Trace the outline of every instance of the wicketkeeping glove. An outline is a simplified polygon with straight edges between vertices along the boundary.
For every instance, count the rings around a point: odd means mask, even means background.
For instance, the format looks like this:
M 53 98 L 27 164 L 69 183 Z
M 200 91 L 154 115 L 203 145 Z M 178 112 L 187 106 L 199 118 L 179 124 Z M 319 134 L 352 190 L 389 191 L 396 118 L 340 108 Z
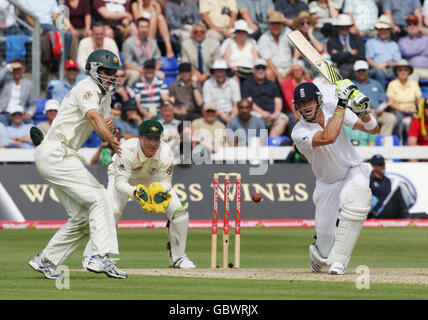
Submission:
M 167 193 L 159 182 L 153 182 L 149 187 L 149 197 L 151 198 L 151 202 L 155 213 L 165 213 L 165 210 L 168 206 L 171 199 L 171 195 Z
M 134 194 L 142 209 L 148 212 L 153 212 L 154 208 L 150 200 L 149 193 L 147 189 L 144 185 L 140 184 L 139 183 L 134 191 Z
M 339 102 L 338 101 L 338 106 L 342 108 L 346 108 L 347 107 L 347 103 L 350 98 L 351 94 L 357 89 L 356 85 L 351 81 L 349 79 L 345 79 L 337 82 L 336 85 L 335 93 L 338 98 Z

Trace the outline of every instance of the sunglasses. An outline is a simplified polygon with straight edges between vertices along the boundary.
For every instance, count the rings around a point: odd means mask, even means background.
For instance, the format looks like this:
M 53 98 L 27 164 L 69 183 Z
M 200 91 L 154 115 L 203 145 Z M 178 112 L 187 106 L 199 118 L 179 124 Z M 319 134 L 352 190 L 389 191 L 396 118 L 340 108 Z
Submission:
M 407 25 L 414 25 L 414 26 L 418 25 L 418 23 L 413 21 L 409 22 L 407 22 Z
M 65 70 L 69 71 L 73 71 L 77 72 L 79 70 L 75 68 L 69 68 Z
M 300 26 L 309 25 L 311 25 L 311 22 L 309 21 L 303 21 L 299 23 Z
M 264 66 L 256 66 L 255 69 L 258 70 L 263 70 L 267 68 Z

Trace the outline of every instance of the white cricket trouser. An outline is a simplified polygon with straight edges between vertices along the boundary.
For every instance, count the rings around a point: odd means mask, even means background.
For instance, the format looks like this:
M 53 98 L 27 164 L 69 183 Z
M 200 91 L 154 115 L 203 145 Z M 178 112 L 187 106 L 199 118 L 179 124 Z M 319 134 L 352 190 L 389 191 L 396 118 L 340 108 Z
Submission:
M 317 180 L 313 196 L 313 201 L 316 207 L 315 216 L 315 225 L 317 237 L 316 245 L 321 255 L 326 258 L 329 254 L 333 246 L 335 237 L 336 226 L 336 222 L 347 193 L 352 192 L 351 187 L 354 183 L 361 186 L 369 187 L 370 175 L 370 170 L 368 165 L 363 163 L 359 166 L 353 167 L 349 170 L 348 174 L 344 179 L 331 184 L 324 183 Z
M 43 251 L 47 258 L 56 265 L 62 264 L 89 234 L 92 241 L 92 251 L 95 255 L 118 254 L 118 243 L 111 202 L 105 189 L 86 168 L 78 155 L 74 150 L 65 147 L 59 142 L 45 141 L 35 150 L 35 160 L 37 169 L 42 177 L 50 184 L 59 200 L 65 208 L 69 218 L 66 224 L 57 231 Z
M 117 224 L 122 216 L 123 211 L 130 198 L 126 195 L 120 193 L 116 190 L 115 183 L 115 176 L 109 176 L 107 189 L 108 197 L 111 199 L 113 210 L 112 212 L 118 217 Z M 172 221 L 177 210 L 182 207 L 182 204 L 173 188 L 172 188 L 169 193 L 171 195 L 171 199 L 168 206 L 165 211 L 168 220 Z M 91 238 L 88 243 L 84 252 L 84 257 L 89 257 L 93 255 L 91 248 Z M 131 185 L 144 184 L 148 188 L 150 184 L 157 181 L 134 181 L 130 180 Z M 165 218 L 162 213 L 159 217 L 161 219 Z M 186 235 L 187 233 L 187 225 L 186 227 Z

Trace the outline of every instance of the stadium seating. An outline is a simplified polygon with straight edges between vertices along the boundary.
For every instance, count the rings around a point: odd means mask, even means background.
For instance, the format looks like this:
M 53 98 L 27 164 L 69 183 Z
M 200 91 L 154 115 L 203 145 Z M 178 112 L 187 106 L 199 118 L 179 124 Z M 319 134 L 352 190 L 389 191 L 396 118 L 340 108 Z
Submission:
M 40 98 L 36 99 L 36 106 L 37 106 L 35 114 L 34 113 L 33 118 L 34 124 L 38 124 L 39 123 L 47 120 L 47 117 L 44 111 L 45 104 L 48 99 L 44 98 Z
M 168 87 L 171 83 L 175 82 L 178 74 L 178 63 L 175 57 L 172 58 L 162 57 L 162 65 L 161 70 L 165 75 L 164 83 L 165 82 L 166 83 Z
M 268 137 L 268 146 L 282 146 L 291 145 L 291 140 L 289 137 L 285 136 L 282 136 L 278 137 Z

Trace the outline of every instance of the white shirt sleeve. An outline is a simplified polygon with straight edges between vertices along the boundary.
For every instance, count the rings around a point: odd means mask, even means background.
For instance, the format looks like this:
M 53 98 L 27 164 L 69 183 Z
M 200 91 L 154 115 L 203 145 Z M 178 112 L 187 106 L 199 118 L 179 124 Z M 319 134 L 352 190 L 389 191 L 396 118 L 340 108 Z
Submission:
M 315 134 L 315 133 L 320 130 L 313 128 L 313 129 L 308 126 L 306 126 L 302 125 L 298 127 L 293 129 L 291 137 L 296 146 L 302 154 L 303 152 L 313 150 L 312 141 Z
M 100 106 L 98 102 L 98 93 L 94 90 L 89 89 L 87 90 L 82 92 L 78 92 L 75 94 L 79 96 L 77 96 L 78 106 L 83 115 L 87 115 L 85 114 L 90 110 L 94 109 L 99 110 Z
M 115 178 L 115 187 L 118 192 L 124 195 L 128 195 L 130 198 L 134 198 L 134 193 L 135 187 L 129 184 L 129 180 L 132 175 L 132 160 L 127 156 L 133 153 L 128 151 L 123 150 L 121 158 L 117 157 L 115 162 L 113 163 L 116 177 Z

